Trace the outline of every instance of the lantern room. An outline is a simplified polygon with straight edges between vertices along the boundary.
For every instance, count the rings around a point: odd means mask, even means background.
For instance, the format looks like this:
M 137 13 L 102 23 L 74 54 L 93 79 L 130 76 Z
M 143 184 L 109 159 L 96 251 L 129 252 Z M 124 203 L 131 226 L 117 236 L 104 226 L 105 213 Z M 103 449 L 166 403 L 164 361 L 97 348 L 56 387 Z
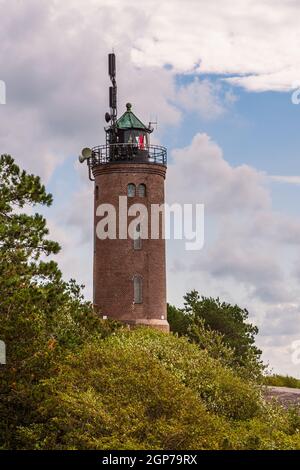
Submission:
M 111 147 L 111 160 L 132 160 L 133 158 L 136 160 L 146 160 L 149 155 L 150 138 L 149 134 L 154 130 L 148 127 L 132 112 L 132 107 L 131 103 L 126 103 L 126 110 L 122 116 L 117 120 L 115 126 L 111 126 L 106 129 L 107 137 L 107 142 Z
M 132 111 L 132 107 L 131 103 L 127 103 L 125 112 L 117 121 L 117 134 L 119 143 L 132 144 L 136 145 L 142 150 L 149 146 L 149 135 L 153 130 L 143 124 Z

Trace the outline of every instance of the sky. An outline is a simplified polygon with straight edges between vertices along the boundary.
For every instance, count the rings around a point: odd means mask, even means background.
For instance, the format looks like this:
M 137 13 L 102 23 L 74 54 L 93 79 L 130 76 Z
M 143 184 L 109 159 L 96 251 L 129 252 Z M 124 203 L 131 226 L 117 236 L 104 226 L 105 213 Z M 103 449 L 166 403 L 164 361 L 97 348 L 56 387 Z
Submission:
M 54 205 L 42 211 L 47 218 L 51 237 L 61 243 L 62 249 L 57 259 L 66 279 L 74 278 L 85 285 L 85 296 L 90 299 L 92 294 L 93 186 L 88 179 L 86 166 L 79 164 L 78 159 L 82 147 L 104 144 L 104 115 L 108 108 L 107 54 L 113 50 L 117 57 L 118 104 L 120 116 L 129 100 L 133 105 L 133 110 L 143 122 L 158 121 L 151 141 L 168 147 L 167 202 L 205 204 L 205 243 L 201 251 L 186 251 L 182 242 L 171 239 L 167 245 L 167 289 L 169 302 L 181 307 L 184 293 L 196 288 L 201 295 L 218 297 L 248 309 L 251 321 L 259 326 L 258 344 L 263 350 L 263 357 L 273 371 L 300 377 L 300 366 L 293 355 L 295 341 L 300 341 L 300 210 L 298 205 L 300 186 L 300 104 L 296 105 L 300 86 L 300 63 L 299 2 L 291 0 L 185 0 L 139 0 L 64 0 L 0 0 L 1 14 L 0 45 L 0 80 L 6 84 L 6 104 L 0 104 L 0 152 L 11 154 L 20 166 L 40 176 L 54 197 Z

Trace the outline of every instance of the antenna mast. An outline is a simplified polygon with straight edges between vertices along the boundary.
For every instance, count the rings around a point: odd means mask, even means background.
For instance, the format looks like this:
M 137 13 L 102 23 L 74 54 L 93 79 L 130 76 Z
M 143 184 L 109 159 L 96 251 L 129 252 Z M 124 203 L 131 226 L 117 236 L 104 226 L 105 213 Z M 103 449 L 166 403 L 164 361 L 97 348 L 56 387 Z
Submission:
M 112 130 L 112 134 L 113 142 L 116 138 L 116 132 L 117 110 L 117 96 L 116 73 L 116 59 L 114 53 L 110 53 L 108 56 L 108 70 L 111 82 L 112 82 L 112 86 L 109 87 L 109 98 L 110 114 L 112 125 L 111 123 Z

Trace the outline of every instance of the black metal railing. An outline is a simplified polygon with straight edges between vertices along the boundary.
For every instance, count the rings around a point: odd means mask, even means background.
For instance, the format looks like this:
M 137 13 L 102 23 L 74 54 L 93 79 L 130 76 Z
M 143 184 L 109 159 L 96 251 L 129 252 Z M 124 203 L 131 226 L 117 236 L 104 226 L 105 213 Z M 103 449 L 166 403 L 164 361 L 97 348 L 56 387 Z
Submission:
M 115 144 L 111 144 L 103 145 L 92 148 L 92 155 L 87 159 L 87 163 L 89 170 L 89 176 L 92 181 L 93 168 L 99 165 L 124 162 L 139 163 L 149 163 L 163 165 L 167 165 L 167 148 L 157 145 L 149 145 L 141 147 L 137 144 L 129 143 L 119 143 Z
M 103 145 L 92 148 L 91 165 L 96 165 L 116 162 L 123 161 L 127 161 L 145 162 L 166 165 L 167 163 L 167 152 L 166 148 L 158 145 L 151 145 L 140 147 L 139 145 L 130 143 L 125 144 L 123 143 L 118 143 L 116 144 L 111 144 Z

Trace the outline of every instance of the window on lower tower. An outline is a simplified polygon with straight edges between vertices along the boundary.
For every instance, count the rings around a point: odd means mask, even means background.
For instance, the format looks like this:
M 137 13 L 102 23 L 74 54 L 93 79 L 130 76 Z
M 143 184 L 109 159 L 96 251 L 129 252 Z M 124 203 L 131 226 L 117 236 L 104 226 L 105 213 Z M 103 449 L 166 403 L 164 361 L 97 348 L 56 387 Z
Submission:
M 135 184 L 131 183 L 129 185 L 128 183 L 127 190 L 127 196 L 130 197 L 134 197 L 136 194 L 136 189 Z
M 144 184 L 140 184 L 138 187 L 138 196 L 141 197 L 145 197 L 146 195 L 146 185 Z
M 134 250 L 140 250 L 142 247 L 142 243 L 140 231 L 140 224 L 138 224 L 136 228 L 136 230 L 134 236 L 133 244 Z
M 139 275 L 135 275 L 133 279 L 134 289 L 134 302 L 135 304 L 139 304 L 142 303 L 142 277 Z

